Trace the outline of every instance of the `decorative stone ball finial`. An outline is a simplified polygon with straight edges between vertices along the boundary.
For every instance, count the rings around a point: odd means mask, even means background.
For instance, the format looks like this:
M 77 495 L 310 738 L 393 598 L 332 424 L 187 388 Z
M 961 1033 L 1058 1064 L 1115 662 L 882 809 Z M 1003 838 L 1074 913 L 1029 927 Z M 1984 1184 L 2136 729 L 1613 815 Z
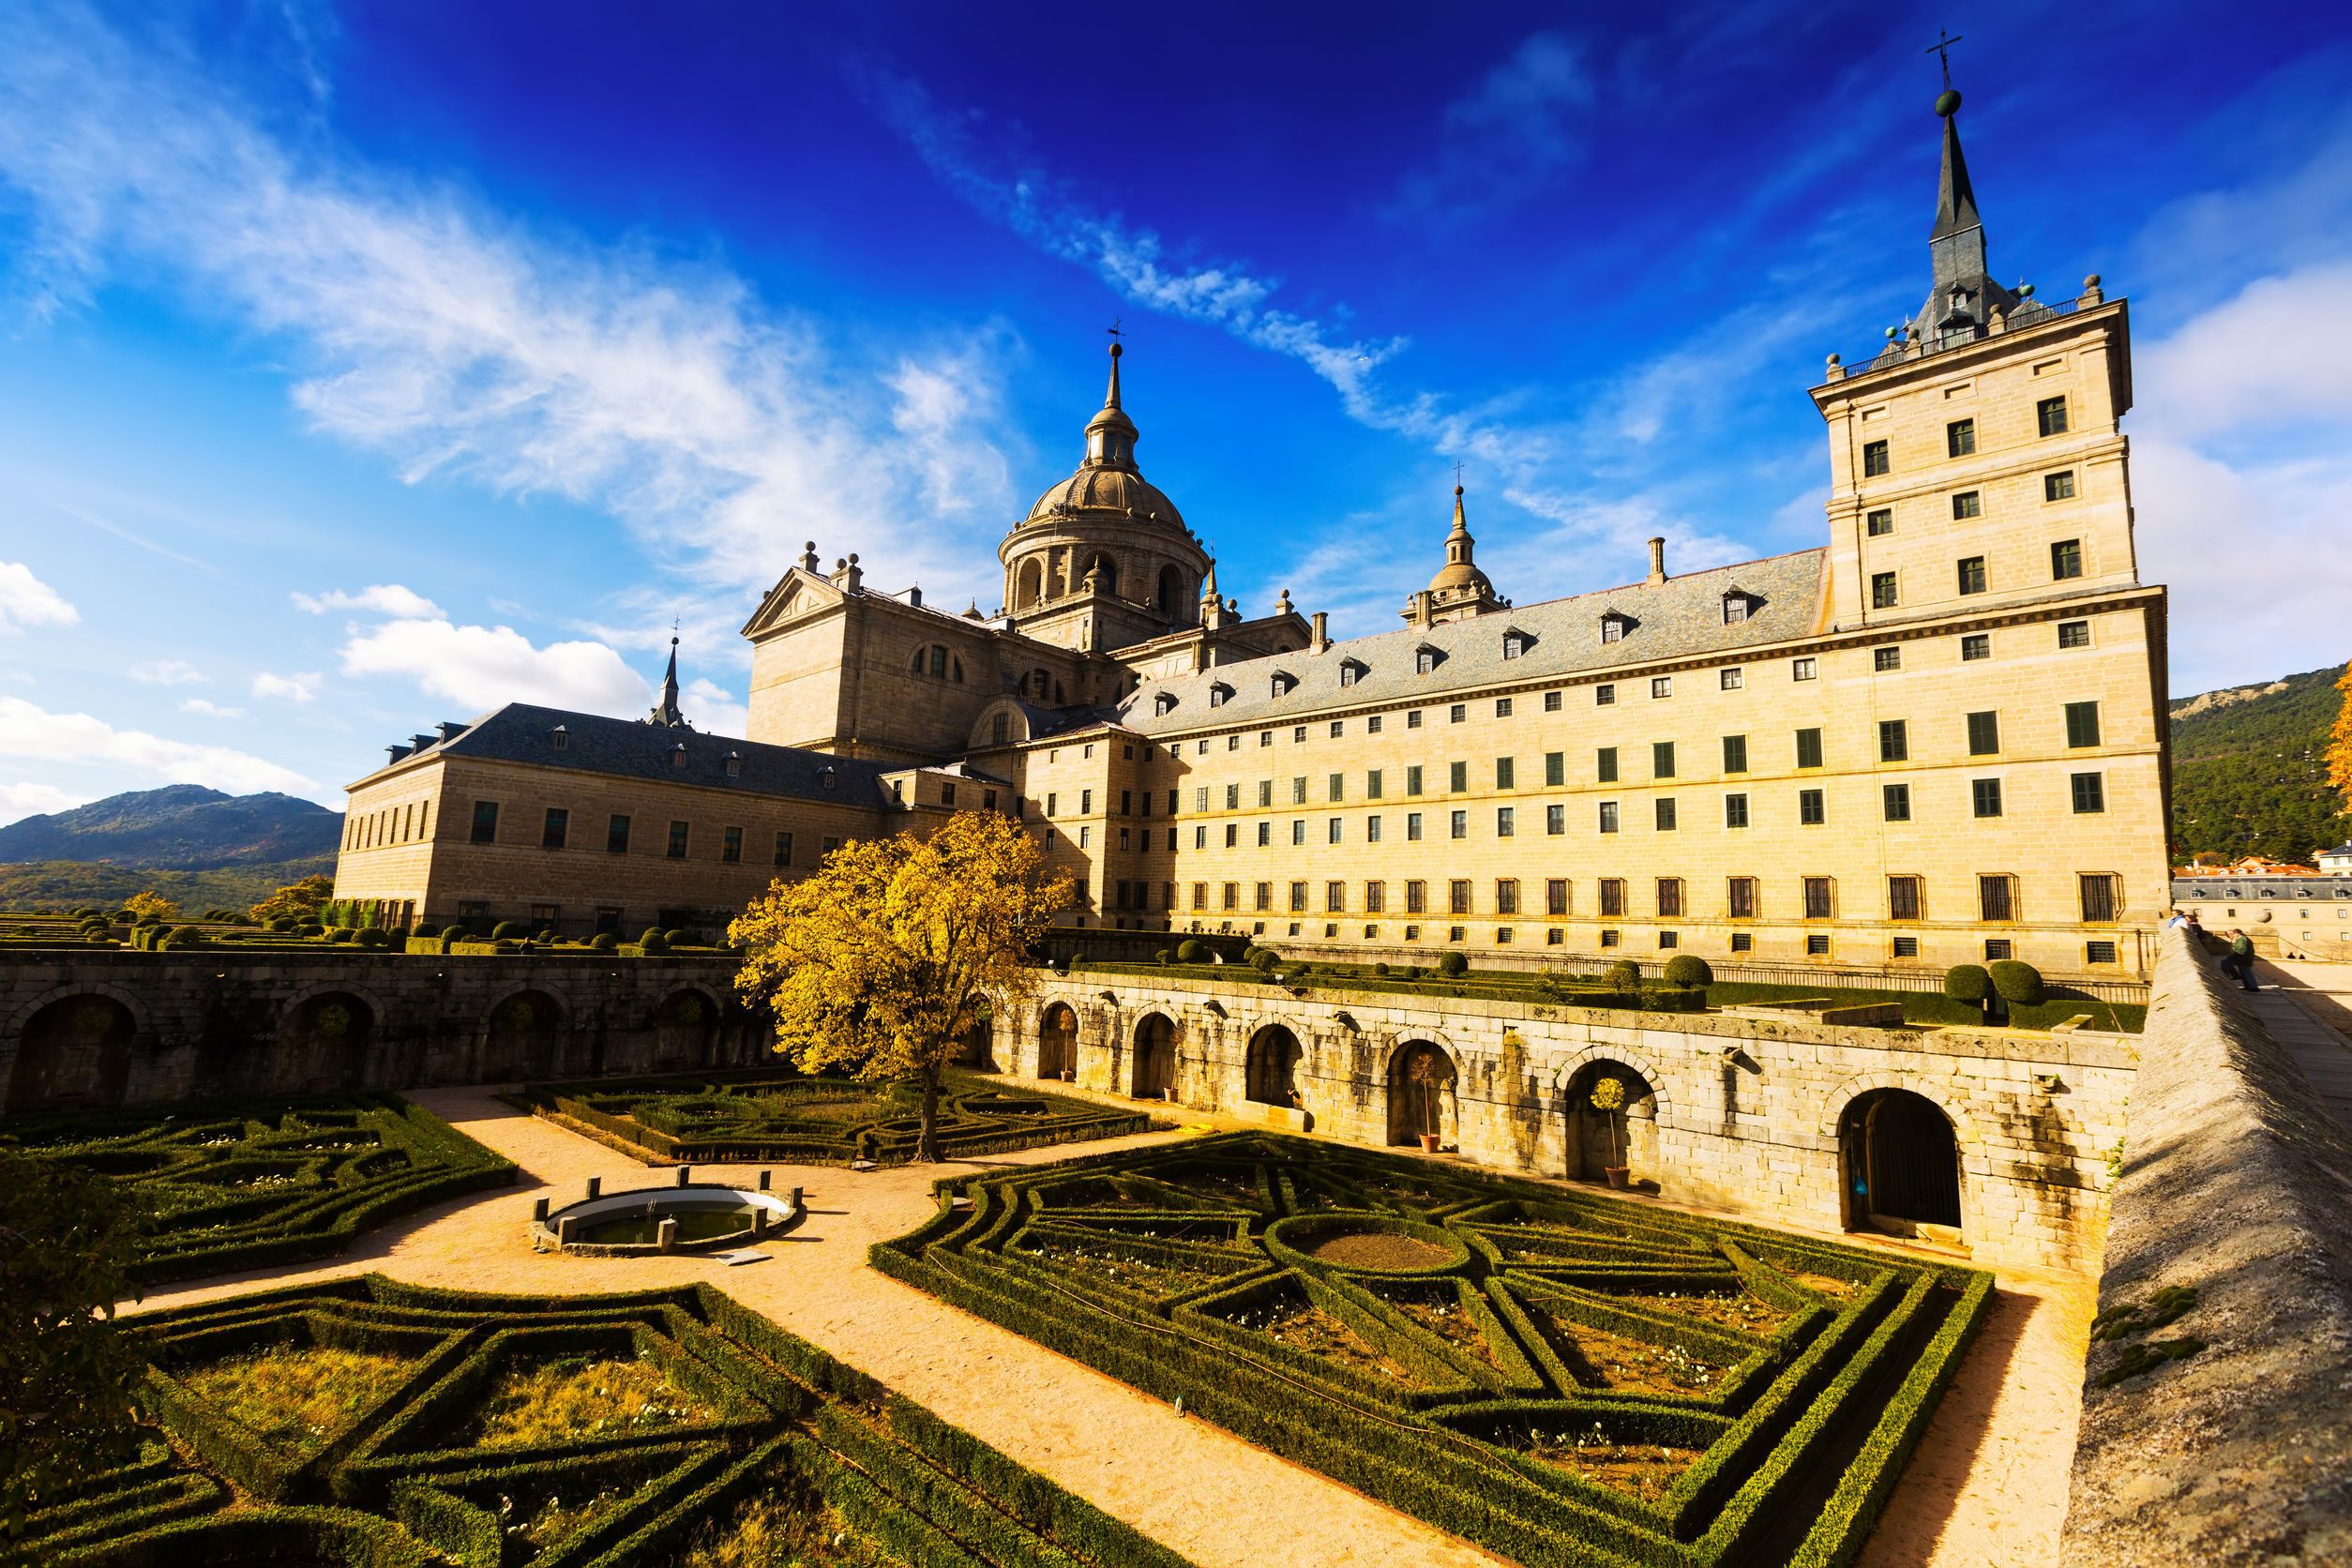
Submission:
M 1955 89 L 1947 88 L 1935 101 L 1935 112 L 1938 116 L 1948 118 L 1955 114 L 1962 102 L 1961 94 Z

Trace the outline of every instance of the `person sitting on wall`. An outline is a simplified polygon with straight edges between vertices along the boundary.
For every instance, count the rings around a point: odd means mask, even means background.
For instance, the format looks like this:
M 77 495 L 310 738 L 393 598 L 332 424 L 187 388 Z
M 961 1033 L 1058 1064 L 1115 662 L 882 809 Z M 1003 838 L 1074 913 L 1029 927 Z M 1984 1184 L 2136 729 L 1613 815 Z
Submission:
M 2251 938 L 2241 929 L 2232 928 L 2227 951 L 2218 965 L 2223 972 L 2239 980 L 2245 991 L 2254 992 L 2259 989 L 2254 978 L 2254 949 Z
M 2189 916 L 2180 910 L 2175 907 L 2170 912 L 2164 926 L 2165 929 L 2180 928 L 2188 924 Z

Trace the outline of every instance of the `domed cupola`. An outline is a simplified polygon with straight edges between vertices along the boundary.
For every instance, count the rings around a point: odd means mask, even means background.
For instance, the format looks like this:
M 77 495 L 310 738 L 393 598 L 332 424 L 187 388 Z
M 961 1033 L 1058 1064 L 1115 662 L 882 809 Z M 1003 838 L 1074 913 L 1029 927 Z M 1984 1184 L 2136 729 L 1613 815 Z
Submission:
M 1467 528 L 1461 485 L 1455 486 L 1452 526 L 1445 542 L 1446 562 L 1433 576 L 1426 589 L 1410 596 L 1402 613 L 1405 620 L 1413 625 L 1426 626 L 1475 616 L 1508 607 L 1509 601 L 1499 597 L 1488 576 L 1474 564 L 1474 539 Z

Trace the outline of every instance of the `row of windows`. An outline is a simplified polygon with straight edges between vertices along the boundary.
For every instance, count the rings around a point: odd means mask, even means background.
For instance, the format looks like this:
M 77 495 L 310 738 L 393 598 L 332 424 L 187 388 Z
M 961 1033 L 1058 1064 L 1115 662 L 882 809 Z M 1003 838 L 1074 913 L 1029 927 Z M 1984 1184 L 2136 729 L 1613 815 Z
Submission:
M 430 800 L 426 800 L 383 808 L 347 818 L 342 849 L 350 851 L 420 840 L 430 836 Z
M 2051 581 L 2062 581 L 2082 578 L 2085 566 L 2079 539 L 2054 541 L 2050 547 Z M 1963 597 L 1989 592 L 1989 570 L 1985 555 L 1963 557 L 1956 562 L 1956 591 Z M 1889 570 L 1870 574 L 1871 608 L 1878 610 L 1897 609 L 1902 602 L 1898 571 Z M 1875 650 L 1877 655 L 1895 654 L 1895 661 L 1880 658 L 1876 667 L 1884 670 L 1899 667 L 1899 652 L 1892 649 Z M 2078 645 L 2061 641 L 2061 646 Z
M 2037 400 L 2036 409 L 2036 429 L 2039 439 L 2066 433 L 2070 427 L 2067 400 L 2063 395 Z M 1946 429 L 1946 459 L 1955 460 L 1975 455 L 1978 450 L 1976 422 L 1972 416 L 1948 422 Z M 1863 443 L 1863 474 L 1865 477 L 1885 476 L 1892 472 L 1890 440 L 1884 438 Z
M 1475 903 L 1480 885 L 1471 879 L 1448 879 L 1439 883 L 1447 914 L 1512 917 L 1540 912 L 1523 900 L 1522 881 L 1504 877 L 1491 882 L 1491 902 L 1483 910 Z M 1319 883 L 1320 913 L 1389 913 L 1389 882 L 1380 879 L 1361 883 L 1333 879 Z M 1973 919 L 1989 923 L 2016 923 L 2024 918 L 2019 879 L 2006 872 L 1976 876 Z M 2078 915 L 2086 923 L 2109 923 L 2122 917 L 2122 882 L 2118 873 L 2092 872 L 2076 874 Z M 1828 876 L 1799 877 L 1794 910 L 1772 910 L 1775 917 L 1820 921 L 1840 917 L 1838 879 Z M 1284 884 L 1263 880 L 1248 884 L 1248 909 L 1256 913 L 1274 911 L 1278 895 L 1289 913 L 1314 909 L 1318 883 L 1295 879 Z M 1925 877 L 1898 873 L 1886 878 L 1885 919 L 1922 923 L 1928 918 Z M 1725 880 L 1723 903 L 1711 916 L 1732 920 L 1759 920 L 1766 916 L 1767 901 L 1760 878 L 1738 875 Z M 1662 877 L 1649 883 L 1650 915 L 1661 921 L 1701 917 L 1682 878 Z M 1636 884 L 1623 878 L 1599 878 L 1593 884 L 1597 918 L 1642 918 L 1634 907 Z M 1189 884 L 1189 910 L 1236 912 L 1244 909 L 1244 882 L 1195 881 Z M 1575 883 L 1570 878 L 1545 879 L 1540 914 L 1552 919 L 1576 915 Z M 1150 912 L 1154 884 L 1145 881 L 1119 881 L 1114 887 L 1114 908 Z M 1400 912 L 1409 915 L 1433 912 L 1429 881 L 1402 881 Z M 1162 911 L 1177 910 L 1178 883 L 1157 883 Z
M 470 841 L 475 844 L 493 844 L 499 841 L 501 802 L 478 799 L 473 805 Z M 545 807 L 539 842 L 542 849 L 563 850 L 573 846 L 569 808 Z M 634 830 L 633 817 L 626 814 L 609 815 L 604 847 L 607 853 L 625 854 L 630 852 Z M 693 827 L 685 820 L 669 820 L 663 852 L 667 859 L 689 859 Z M 744 862 L 746 828 L 727 825 L 720 830 L 720 860 L 731 865 Z M 788 867 L 793 865 L 794 834 L 779 830 L 774 834 L 772 865 Z M 825 835 L 821 843 L 821 856 L 839 847 L 839 837 Z
M 2041 476 L 2044 504 L 2053 504 L 2075 499 L 2077 492 L 2075 471 L 2069 469 L 2046 473 Z M 1969 520 L 1982 517 L 1982 492 L 1975 490 L 1954 492 L 1949 499 L 1952 520 Z M 1865 533 L 1871 538 L 1892 536 L 1896 531 L 1894 507 L 1872 508 L 1865 513 Z

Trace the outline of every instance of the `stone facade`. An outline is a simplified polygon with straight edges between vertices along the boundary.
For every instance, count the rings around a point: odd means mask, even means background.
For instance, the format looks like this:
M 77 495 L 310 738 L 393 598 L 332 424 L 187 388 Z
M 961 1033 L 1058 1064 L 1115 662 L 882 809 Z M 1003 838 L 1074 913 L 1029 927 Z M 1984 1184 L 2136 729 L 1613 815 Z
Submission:
M 177 1100 L 221 1095 L 383 1089 L 754 1065 L 767 1060 L 767 1030 L 734 999 L 732 958 L 596 958 L 545 956 L 474 957 L 140 952 L 114 950 L 26 955 L 0 971 L 0 1110 Z
M 1440 1053 L 1432 1113 L 1441 1143 L 1475 1162 L 1540 1174 L 1597 1180 L 1606 1162 L 1629 1165 L 1635 1180 L 1670 1199 L 1776 1223 L 1912 1230 L 1964 1245 L 1982 1262 L 2077 1268 L 2095 1265 L 2103 1233 L 2109 1153 L 2121 1141 L 2136 1055 L 2128 1037 L 2080 1031 L 1913 1030 L 1756 1017 L 1651 1015 L 1321 989 L 1304 997 L 1274 984 L 1200 984 L 1084 971 L 1052 980 L 1024 1007 L 999 1013 L 992 1050 L 997 1065 L 1016 1077 L 1055 1078 L 1066 1068 L 1079 1086 L 1241 1115 L 1371 1145 L 1414 1141 L 1423 1093 L 1410 1079 L 1410 1063 Z M 1856 1212 L 1857 1108 L 1888 1091 L 1922 1097 L 1947 1123 L 1960 1162 L 1958 1225 L 1916 1227 Z M 1607 1075 L 1630 1085 L 1622 1124 L 1603 1124 L 1591 1105 L 1593 1085 Z

